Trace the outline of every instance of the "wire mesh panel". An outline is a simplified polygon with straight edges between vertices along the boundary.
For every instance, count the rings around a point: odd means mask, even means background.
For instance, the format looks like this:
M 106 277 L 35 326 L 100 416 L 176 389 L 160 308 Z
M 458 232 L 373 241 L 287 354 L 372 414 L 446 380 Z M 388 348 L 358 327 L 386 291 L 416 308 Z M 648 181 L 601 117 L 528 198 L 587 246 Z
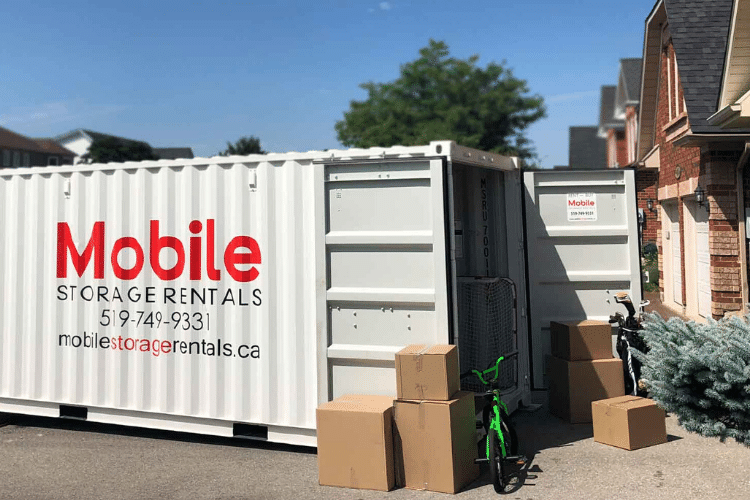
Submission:
M 459 352 L 461 373 L 474 369 L 483 370 L 503 355 L 508 355 L 516 350 L 516 301 L 515 286 L 511 280 L 506 278 L 462 278 L 458 279 Z M 501 363 L 498 382 L 500 389 L 512 389 L 517 383 L 518 356 Z M 474 377 L 465 377 L 461 383 L 462 390 L 483 392 L 487 389 Z

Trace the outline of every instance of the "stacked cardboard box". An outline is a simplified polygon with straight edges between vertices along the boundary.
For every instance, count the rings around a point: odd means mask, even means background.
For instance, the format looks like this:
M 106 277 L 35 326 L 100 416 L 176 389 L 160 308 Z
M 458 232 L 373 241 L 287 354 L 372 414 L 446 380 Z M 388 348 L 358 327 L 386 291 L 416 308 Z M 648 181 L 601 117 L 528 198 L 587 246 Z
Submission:
M 411 345 L 396 354 L 397 388 L 398 400 L 394 402 L 392 397 L 356 395 L 346 395 L 317 408 L 317 425 L 319 484 L 324 485 L 387 491 L 398 485 L 413 489 L 455 493 L 478 477 L 479 469 L 474 461 L 477 455 L 474 398 L 473 393 L 459 391 L 458 353 L 455 346 L 439 345 Z
M 319 483 L 323 485 L 386 491 L 391 490 L 395 486 L 393 443 L 393 398 L 386 396 L 346 395 L 324 404 L 317 408 L 317 429 L 318 451 Z
M 397 484 L 412 489 L 455 493 L 478 477 L 480 468 L 474 463 L 477 455 L 474 398 L 473 393 L 459 391 L 459 376 L 458 353 L 455 346 L 439 346 L 411 345 L 396 354 L 397 388 L 398 399 L 395 403 L 395 455 Z
M 596 321 L 582 321 L 565 323 L 551 322 L 552 357 L 548 358 L 549 402 L 549 409 L 551 413 L 572 423 L 581 423 L 592 422 L 592 402 L 624 395 L 624 387 L 622 361 L 613 357 L 612 348 L 611 327 L 608 323 Z

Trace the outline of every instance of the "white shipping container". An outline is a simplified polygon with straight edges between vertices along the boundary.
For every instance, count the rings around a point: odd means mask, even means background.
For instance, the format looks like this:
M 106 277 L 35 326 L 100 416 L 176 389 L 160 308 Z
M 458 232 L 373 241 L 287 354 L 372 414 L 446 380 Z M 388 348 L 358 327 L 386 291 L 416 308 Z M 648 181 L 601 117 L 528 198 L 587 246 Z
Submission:
M 529 374 L 529 340 L 522 179 L 516 160 L 443 141 L 421 146 L 95 165 L 0 170 L 1 215 L 0 280 L 4 299 L 0 307 L 0 411 L 48 416 L 70 416 L 101 422 L 227 436 L 235 435 L 315 446 L 315 407 L 344 393 L 395 394 L 394 353 L 411 343 L 457 343 L 463 370 L 473 367 L 490 348 L 521 353 L 507 376 L 507 401 L 512 409 L 529 397 L 531 385 Z

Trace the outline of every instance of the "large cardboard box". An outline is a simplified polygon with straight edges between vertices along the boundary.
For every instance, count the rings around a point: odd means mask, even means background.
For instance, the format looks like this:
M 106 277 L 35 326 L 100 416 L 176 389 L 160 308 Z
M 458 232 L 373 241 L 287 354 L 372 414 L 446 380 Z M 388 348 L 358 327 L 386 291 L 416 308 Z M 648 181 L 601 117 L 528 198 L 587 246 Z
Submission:
M 397 480 L 397 484 L 412 489 L 451 493 L 456 493 L 479 476 L 479 467 L 474 461 L 477 455 L 474 396 L 471 392 L 458 392 L 453 400 L 445 401 L 407 401 L 399 400 L 395 402 L 395 434 L 394 439 Z
M 666 415 L 665 411 L 657 406 L 653 400 L 643 398 L 635 396 L 622 396 L 614 398 L 592 402 L 593 429 L 595 441 L 628 450 L 633 450 L 667 442 L 667 438 L 665 421 Z
M 588 320 L 576 322 L 550 322 L 552 355 L 561 359 L 572 361 L 613 358 L 612 341 L 612 326 L 608 323 L 597 321 Z
M 582 361 L 569 361 L 552 356 L 548 358 L 549 402 L 549 412 L 572 423 L 583 423 L 592 422 L 591 402 L 624 395 L 624 386 L 622 361 L 616 358 Z
M 393 397 L 382 396 L 346 395 L 317 407 L 317 434 L 319 481 L 321 485 L 388 491 L 395 487 L 395 475 L 393 445 Z
M 405 400 L 450 400 L 459 389 L 460 383 L 458 352 L 455 345 L 410 345 L 397 353 L 395 358 L 397 383 L 397 398 Z

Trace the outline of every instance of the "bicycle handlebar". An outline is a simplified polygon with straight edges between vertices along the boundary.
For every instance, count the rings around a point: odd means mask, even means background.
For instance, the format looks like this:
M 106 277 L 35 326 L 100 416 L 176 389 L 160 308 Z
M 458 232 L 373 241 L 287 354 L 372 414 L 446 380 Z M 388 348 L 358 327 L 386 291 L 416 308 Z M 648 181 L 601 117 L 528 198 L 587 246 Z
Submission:
M 485 370 L 481 371 L 474 369 L 472 369 L 460 375 L 462 379 L 471 375 L 476 375 L 477 377 L 483 385 L 490 385 L 498 379 L 498 374 L 500 363 L 503 361 L 518 355 L 519 351 L 514 351 L 514 352 L 501 356 L 495 361 L 490 363 L 490 364 Z M 484 377 L 489 375 L 493 375 L 488 381 Z

